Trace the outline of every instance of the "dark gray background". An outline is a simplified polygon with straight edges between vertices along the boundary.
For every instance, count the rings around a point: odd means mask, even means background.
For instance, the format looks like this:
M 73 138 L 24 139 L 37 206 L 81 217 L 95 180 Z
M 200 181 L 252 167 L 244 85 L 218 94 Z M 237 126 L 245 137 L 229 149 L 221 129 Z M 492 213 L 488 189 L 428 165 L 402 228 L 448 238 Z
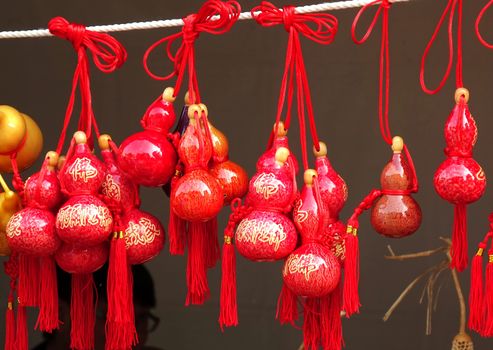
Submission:
M 440 235 L 449 235 L 452 223 L 453 207 L 436 196 L 432 181 L 434 172 L 443 158 L 443 125 L 453 105 L 454 80 L 452 76 L 443 92 L 435 96 L 424 95 L 419 86 L 418 72 L 421 55 L 445 4 L 445 0 L 416 0 L 394 5 L 391 11 L 391 44 L 392 66 L 391 121 L 393 133 L 405 136 L 415 160 L 421 187 L 417 197 L 424 212 L 422 228 L 413 237 L 401 240 L 383 239 L 370 228 L 368 214 L 361 217 L 361 290 L 363 306 L 361 314 L 343 323 L 347 349 L 447 349 L 458 328 L 458 305 L 449 274 L 444 274 L 438 309 L 434 317 L 433 336 L 425 336 L 425 306 L 417 304 L 422 286 L 409 295 L 388 323 L 383 323 L 381 319 L 388 306 L 414 276 L 438 260 L 434 258 L 403 262 L 390 262 L 383 259 L 389 243 L 398 254 L 437 247 Z M 379 173 L 390 156 L 390 150 L 380 138 L 377 120 L 379 29 L 365 46 L 357 46 L 351 40 L 349 30 L 356 9 L 335 12 L 341 23 L 336 41 L 327 48 L 302 39 L 320 137 L 327 142 L 331 161 L 348 183 L 350 196 L 343 214 L 344 219 L 370 189 L 378 186 Z M 220 36 L 203 34 L 197 42 L 197 68 L 203 100 L 208 105 L 212 122 L 229 136 L 232 159 L 243 165 L 252 176 L 256 159 L 263 151 L 274 119 L 287 39 L 283 27 L 265 29 L 250 21 L 236 24 L 230 33 Z M 301 332 L 287 327 L 280 327 L 274 319 L 275 306 L 281 282 L 279 264 L 254 264 L 240 258 L 238 265 L 238 289 L 240 326 L 221 334 L 217 324 L 219 268 L 212 270 L 209 275 L 213 298 L 203 307 L 184 308 L 185 282 L 184 257 L 172 257 L 164 250 L 160 257 L 148 264 L 154 276 L 158 298 L 157 314 L 163 319 L 160 328 L 149 338 L 152 344 L 167 349 L 296 349 L 301 341 Z M 44 133 L 46 151 L 55 147 L 67 101 L 76 60 L 71 45 L 59 39 L 37 39 L 7 40 L 0 41 L 0 103 L 14 106 L 36 118 Z M 108 76 L 92 69 L 94 109 L 102 130 L 111 133 L 117 142 L 140 128 L 138 120 L 148 105 L 167 84 L 150 79 L 142 69 L 141 58 L 146 48 L 156 40 L 178 29 L 127 32 L 114 34 L 128 49 L 128 62 L 118 71 Z M 52 1 L 30 0 L 3 2 L 1 30 L 9 30 L 45 27 L 52 16 L 61 15 L 73 21 L 89 24 L 101 24 L 180 17 L 197 10 L 201 1 Z M 464 82 L 471 92 L 470 106 L 479 126 L 479 139 L 475 149 L 475 157 L 489 175 L 493 173 L 493 163 L 490 159 L 493 104 L 491 105 L 493 53 L 482 47 L 474 36 L 473 23 L 484 1 L 465 1 L 464 16 Z M 470 256 L 487 228 L 487 216 L 491 208 L 492 192 L 489 187 L 484 197 L 469 208 Z M 167 222 L 168 201 L 159 189 L 142 189 L 143 207 Z M 429 81 L 436 82 L 444 68 L 447 52 L 444 33 L 433 49 L 428 67 Z M 477 350 L 491 348 L 493 341 L 474 336 Z M 3 274 L 1 279 L 2 309 L 6 303 L 7 283 Z M 156 55 L 153 66 L 169 70 L 170 64 Z M 293 127 L 291 143 L 298 153 L 297 130 Z M 250 9 L 258 1 L 240 0 L 244 9 Z M 469 271 L 460 276 L 464 286 L 469 284 Z M 489 27 L 493 16 L 488 16 L 484 22 L 485 32 Z M 228 213 L 226 208 L 222 214 L 222 228 Z M 36 335 L 31 335 L 31 345 L 40 338 Z M 300 0 L 292 4 L 308 3 Z

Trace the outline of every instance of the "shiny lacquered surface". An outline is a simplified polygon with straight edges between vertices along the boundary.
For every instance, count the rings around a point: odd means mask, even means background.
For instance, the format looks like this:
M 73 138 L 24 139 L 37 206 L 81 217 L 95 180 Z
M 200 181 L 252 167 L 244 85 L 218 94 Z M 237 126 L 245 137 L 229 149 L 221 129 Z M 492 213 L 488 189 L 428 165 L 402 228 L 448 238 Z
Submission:
M 134 206 L 138 201 L 138 187 L 122 173 L 116 164 L 112 152 L 109 150 L 103 150 L 101 153 L 106 165 L 106 171 L 103 183 L 102 182 L 101 190 L 102 198 L 105 203 L 110 206 L 115 206 L 121 210 L 126 210 Z
M 51 169 L 46 169 L 43 174 L 42 178 L 40 178 L 41 172 L 36 173 L 29 177 L 25 184 L 25 188 L 24 195 L 28 206 L 50 210 L 58 208 L 63 199 L 61 188 L 57 173 Z
M 293 252 L 285 262 L 283 270 L 283 280 L 287 287 L 298 296 L 313 297 L 321 297 L 329 294 L 336 288 L 339 282 L 341 272 L 339 262 L 329 249 L 320 244 L 313 243 L 304 244 Z
M 326 156 L 316 158 L 316 170 L 318 174 L 318 180 L 322 199 L 329 216 L 336 219 L 339 217 L 339 214 L 347 200 L 348 194 L 348 189 L 346 183 L 342 178 L 333 168 L 329 160 Z
M 257 171 L 260 171 L 265 168 L 274 168 L 279 167 L 275 161 L 275 156 L 276 152 L 280 147 L 284 147 L 289 149 L 289 142 L 287 136 L 281 136 L 283 137 L 278 137 L 274 139 L 272 146 L 263 154 L 261 156 L 258 160 L 256 165 L 257 167 Z M 290 151 L 289 160 L 286 164 L 288 167 L 292 165 L 294 168 L 295 173 L 298 173 L 299 168 L 297 159 Z
M 482 168 L 473 158 L 464 158 L 452 157 L 444 161 L 437 170 L 434 177 L 435 188 L 438 194 L 444 199 L 455 204 L 463 203 L 464 204 L 471 203 L 479 199 L 484 193 L 486 189 L 486 177 Z
M 246 193 L 248 189 L 248 176 L 245 170 L 237 164 L 229 160 L 213 165 L 210 171 L 211 175 L 221 184 L 224 197 L 224 204 L 227 205 L 235 198 L 242 198 Z
M 420 207 L 414 199 L 410 196 L 392 195 L 385 196 L 382 196 L 373 207 L 371 213 L 371 222 L 374 229 L 382 235 L 394 238 L 401 238 L 412 234 L 420 227 L 422 215 Z
M 11 251 L 9 247 L 6 235 L 6 231 L 7 225 L 10 219 L 13 214 L 21 209 L 21 200 L 18 194 L 12 191 L 0 193 L 0 256 L 6 256 L 10 255 Z
M 104 178 L 105 172 L 105 168 L 103 164 L 90 150 L 86 143 L 80 143 L 75 146 L 74 156 L 67 160 L 60 174 L 60 182 L 62 189 L 69 195 L 73 195 L 81 193 L 98 193 L 99 190 Z
M 80 195 L 72 197 L 60 208 L 56 217 L 56 227 L 57 233 L 61 240 L 72 245 L 85 247 L 97 245 L 107 240 L 112 231 L 113 223 L 112 216 L 107 206 L 101 200 L 94 196 L 90 195 Z
M 278 212 L 255 210 L 245 217 L 238 225 L 235 234 L 235 244 L 238 252 L 246 258 L 255 261 L 270 261 L 282 259 L 289 255 L 295 248 L 297 243 L 298 235 L 292 221 L 285 215 Z
M 121 169 L 133 182 L 140 185 L 152 187 L 164 185 L 168 182 L 173 174 L 177 160 L 177 156 L 176 151 L 163 133 L 151 130 L 147 130 L 135 134 L 126 139 L 120 146 L 120 152 L 118 162 Z
M 170 199 L 172 208 L 176 215 L 183 219 L 190 221 L 208 221 L 217 215 L 221 209 L 224 201 L 221 186 L 217 180 L 205 170 L 201 169 L 197 169 L 187 172 L 184 176 L 179 179 L 173 187 Z
M 94 272 L 101 268 L 108 259 L 109 251 L 109 246 L 107 242 L 91 247 L 77 247 L 70 244 L 63 243 L 55 254 L 55 259 L 59 267 L 67 273 L 76 274 L 86 274 Z
M 136 209 L 132 209 L 123 216 L 121 221 L 121 225 L 126 245 L 128 264 L 141 264 L 146 262 L 157 256 L 162 249 L 165 243 L 165 231 L 159 220 L 151 214 Z
M 55 231 L 55 217 L 51 212 L 44 210 L 33 208 L 26 208 L 14 214 L 11 218 L 6 229 L 8 243 L 10 248 L 15 251 L 23 254 L 35 256 L 47 256 L 53 254 L 59 247 L 61 243 Z
M 41 153 L 43 146 L 43 136 L 39 127 L 32 118 L 22 113 L 20 113 L 24 119 L 26 126 L 26 137 L 22 145 L 18 150 L 16 160 L 20 172 L 28 168 L 34 163 Z M 10 156 L 6 155 L 0 155 L 0 172 L 11 172 L 12 170 Z M 3 144 L 3 138 L 1 138 Z
M 287 165 L 280 167 L 277 165 L 276 167 L 263 169 L 263 171 L 259 172 L 252 177 L 249 183 L 249 188 L 246 201 L 252 206 L 259 208 L 273 208 L 276 210 L 285 210 L 292 202 L 294 198 L 294 189 L 293 176 L 290 169 Z
M 463 101 L 459 101 L 450 114 L 445 127 L 445 132 L 446 147 L 445 152 L 447 159 L 440 165 L 435 174 L 434 179 L 435 188 L 438 194 L 444 199 L 454 204 L 467 204 L 476 201 L 483 195 L 486 188 L 486 177 L 482 168 L 472 157 L 472 151 L 477 139 L 477 126 L 470 112 L 467 104 Z
M 380 180 L 382 189 L 384 193 L 376 202 L 373 207 L 371 213 L 371 223 L 374 229 L 379 233 L 385 236 L 393 238 L 399 238 L 407 236 L 413 233 L 419 228 L 422 218 L 422 214 L 419 204 L 405 191 L 409 191 L 412 187 L 413 175 L 409 166 L 402 153 L 394 153 L 390 162 L 383 169 Z M 398 194 L 385 193 L 385 191 L 404 191 L 402 195 Z

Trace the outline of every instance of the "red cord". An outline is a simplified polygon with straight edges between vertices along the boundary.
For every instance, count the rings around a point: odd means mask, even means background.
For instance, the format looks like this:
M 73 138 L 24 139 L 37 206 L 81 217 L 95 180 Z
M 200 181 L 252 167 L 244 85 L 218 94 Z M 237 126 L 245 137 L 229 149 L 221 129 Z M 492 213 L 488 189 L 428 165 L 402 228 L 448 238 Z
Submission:
M 231 0 L 226 1 L 212 0 L 207 0 L 196 14 L 191 14 L 183 19 L 184 25 L 181 31 L 158 40 L 147 49 L 143 57 L 143 66 L 148 75 L 154 79 L 159 80 L 166 80 L 170 79 L 176 75 L 177 79 L 175 85 L 174 95 L 177 95 L 181 87 L 185 70 L 188 66 L 188 76 L 189 80 L 188 87 L 189 96 L 191 103 L 201 103 L 197 80 L 195 66 L 195 53 L 194 44 L 201 32 L 205 32 L 218 35 L 229 31 L 240 15 L 241 7 L 238 2 Z M 166 53 L 168 58 L 174 65 L 174 70 L 166 76 L 161 76 L 153 73 L 148 65 L 149 56 L 156 48 L 162 44 L 166 44 Z M 182 42 L 174 54 L 172 51 L 172 46 L 175 41 L 181 38 Z
M 390 46 L 389 35 L 389 16 L 390 4 L 389 0 L 376 0 L 362 7 L 357 14 L 352 24 L 351 33 L 353 41 L 359 45 L 365 43 L 370 36 L 377 22 L 380 15 L 382 18 L 382 36 L 380 53 L 379 88 L 379 123 L 381 136 L 386 143 L 392 145 L 392 133 L 390 128 L 389 117 L 390 78 L 390 57 L 389 50 Z M 356 33 L 357 28 L 360 18 L 368 8 L 377 4 L 380 4 L 368 28 L 362 38 L 358 39 Z M 413 183 L 410 192 L 417 192 L 418 188 L 418 181 L 414 163 L 406 144 L 403 149 L 405 157 L 407 158 L 412 174 Z
M 482 19 L 485 13 L 493 4 L 493 0 L 490 0 L 482 9 L 478 15 L 478 16 L 475 23 L 475 28 L 476 34 L 480 42 L 486 47 L 490 49 L 493 49 L 493 44 L 491 44 L 484 39 L 480 31 L 479 27 Z
M 454 14 L 457 9 L 457 51 L 456 74 L 456 88 L 463 87 L 462 50 L 462 0 L 449 0 L 440 18 L 433 34 L 424 51 L 421 62 L 420 73 L 420 81 L 423 91 L 429 94 L 435 94 L 442 89 L 451 73 L 453 63 L 454 49 L 453 30 Z M 436 88 L 432 89 L 428 88 L 425 81 L 425 68 L 426 62 L 429 52 L 435 41 L 444 22 L 445 22 L 447 15 L 449 16 L 448 23 L 448 39 L 449 55 L 447 67 L 444 75 Z
M 306 140 L 306 120 L 305 113 L 307 113 L 310 131 L 314 147 L 319 151 L 319 143 L 308 80 L 299 36 L 300 32 L 306 37 L 320 44 L 328 45 L 334 40 L 338 27 L 337 19 L 333 15 L 320 13 L 304 14 L 297 14 L 293 6 L 288 6 L 281 9 L 276 7 L 271 3 L 264 1 L 258 6 L 252 9 L 252 17 L 261 25 L 267 27 L 283 24 L 289 35 L 284 72 L 281 84 L 274 134 L 277 134 L 277 129 L 280 122 L 284 104 L 287 104 L 285 123 L 285 128 L 289 129 L 294 91 L 296 86 L 296 96 L 300 129 L 300 142 L 302 150 L 302 157 L 304 168 L 308 169 L 308 160 Z
M 112 72 L 121 66 L 125 61 L 127 57 L 126 49 L 113 37 L 107 34 L 86 30 L 85 26 L 78 24 L 70 23 L 65 19 L 61 17 L 56 17 L 51 19 L 48 25 L 50 32 L 54 35 L 71 42 L 78 56 L 78 60 L 72 82 L 72 88 L 57 149 L 57 153 L 61 153 L 65 140 L 67 129 L 69 125 L 74 106 L 76 90 L 79 88 L 81 97 L 81 112 L 79 122 L 79 130 L 84 130 L 89 139 L 93 126 L 98 137 L 100 135 L 96 125 L 92 107 L 87 49 L 91 53 L 94 63 L 98 69 L 105 73 Z

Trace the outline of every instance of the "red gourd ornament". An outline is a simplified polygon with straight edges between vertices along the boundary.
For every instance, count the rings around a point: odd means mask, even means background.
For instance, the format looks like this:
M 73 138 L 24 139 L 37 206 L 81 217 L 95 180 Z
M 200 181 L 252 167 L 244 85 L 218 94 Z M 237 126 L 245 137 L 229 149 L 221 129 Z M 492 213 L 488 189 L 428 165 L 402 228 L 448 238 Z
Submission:
M 144 130 L 131 136 L 124 140 L 120 146 L 118 161 L 121 170 L 136 184 L 153 187 L 161 186 L 169 182 L 174 172 L 177 160 L 177 154 L 172 144 L 168 138 L 168 132 L 175 122 L 176 116 L 173 108 L 174 96 L 174 88 L 168 87 L 164 91 L 161 97 L 151 104 L 141 120 L 141 124 Z
M 434 185 L 437 192 L 441 197 L 455 205 L 451 253 L 452 258 L 451 267 L 462 271 L 467 267 L 468 257 L 466 205 L 476 201 L 484 194 L 486 187 L 486 177 L 482 168 L 472 157 L 473 148 L 477 140 L 477 126 L 468 108 L 469 93 L 466 89 L 461 88 L 456 91 L 455 98 L 456 104 L 445 125 L 445 137 L 446 143 L 445 154 L 447 158 L 438 168 L 434 177 Z
M 209 127 L 212 139 L 213 153 L 211 161 L 210 172 L 222 186 L 224 197 L 224 205 L 228 205 L 236 198 L 242 198 L 246 193 L 248 189 L 248 176 L 245 170 L 239 165 L 229 160 L 229 147 L 228 140 L 224 134 L 216 128 L 209 122 Z
M 333 253 L 330 247 L 326 246 L 323 242 L 324 231 L 327 224 L 328 216 L 321 198 L 320 188 L 317 179 L 317 174 L 315 170 L 309 169 L 304 172 L 304 180 L 305 184 L 293 210 L 293 219 L 297 228 L 300 232 L 302 243 L 286 260 L 283 270 L 283 278 L 285 286 L 298 297 L 305 297 L 304 306 L 304 323 L 303 328 L 305 349 L 316 349 L 320 346 L 324 349 L 342 349 L 342 328 L 340 316 L 341 304 L 341 298 L 339 284 L 341 273 L 340 263 Z
M 113 227 L 113 220 L 109 209 L 104 202 L 97 197 L 105 176 L 105 168 L 101 161 L 94 156 L 87 144 L 87 138 L 85 132 L 77 131 L 74 135 L 73 142 L 73 150 L 69 150 L 67 159 L 59 175 L 62 191 L 70 197 L 65 204 L 61 206 L 56 217 L 56 228 L 60 239 L 64 242 L 54 257 L 61 268 L 72 275 L 71 320 L 71 348 L 79 350 L 91 349 L 94 345 L 94 327 L 95 323 L 93 282 L 92 273 L 98 269 L 108 260 L 108 245 L 107 241 Z
M 371 223 L 376 232 L 391 238 L 401 238 L 412 234 L 420 227 L 422 216 L 421 210 L 419 205 L 408 192 L 412 189 L 413 183 L 413 174 L 402 152 L 404 145 L 402 138 L 395 136 L 392 141 L 392 146 L 393 154 L 392 158 L 382 171 L 380 179 L 381 184 L 381 188 L 383 195 L 374 203 L 371 213 Z
M 20 196 L 9 188 L 9 187 L 1 175 L 0 176 L 0 186 L 4 192 L 0 193 L 0 256 L 9 256 L 11 253 L 10 246 L 9 248 L 6 234 L 6 228 L 11 216 L 22 208 Z
M 250 181 L 246 204 L 254 209 L 238 224 L 235 234 L 235 245 L 240 254 L 252 261 L 273 261 L 282 259 L 288 256 L 296 247 L 298 235 L 291 219 L 286 215 L 290 210 L 294 198 L 293 193 L 295 189 L 292 168 L 287 165 L 289 154 L 288 148 L 281 147 L 275 152 L 275 165 L 263 168 L 253 176 Z
M 345 245 L 346 225 L 341 221 L 339 216 L 348 198 L 348 189 L 344 180 L 335 170 L 332 166 L 327 156 L 327 147 L 325 143 L 319 141 L 319 151 L 314 147 L 313 152 L 316 159 L 315 162 L 317 175 L 321 198 L 328 215 L 328 223 L 326 227 L 323 240 L 325 245 L 330 248 L 336 257 L 342 262 L 345 257 Z
M 7 236 L 9 247 L 19 255 L 19 263 L 29 265 L 22 267 L 19 272 L 20 283 L 19 288 L 19 301 L 25 305 L 32 306 L 39 306 L 40 310 L 36 326 L 43 332 L 51 332 L 59 327 L 58 312 L 58 298 L 56 268 L 53 256 L 58 249 L 61 243 L 55 229 L 55 217 L 52 211 L 57 209 L 62 199 L 59 181 L 55 169 L 59 155 L 55 152 L 48 152 L 40 172 L 36 173 L 28 179 L 25 185 L 24 194 L 27 206 L 12 216 L 7 226 Z M 32 293 L 33 289 L 38 292 Z M 38 298 L 34 297 L 39 293 Z M 39 273 L 39 278 L 35 275 Z
M 212 155 L 212 142 L 207 117 L 207 110 L 204 104 L 197 105 L 193 104 L 188 107 L 189 124 L 179 142 L 178 151 L 180 161 L 184 166 L 184 175 L 172 183 L 170 202 L 171 209 L 178 218 L 187 221 L 188 228 L 187 233 L 188 259 L 187 266 L 187 283 L 188 289 L 186 304 L 203 304 L 210 294 L 207 280 L 207 267 L 213 267 L 219 256 L 219 249 L 217 241 L 217 232 L 211 223 L 216 217 L 224 203 L 223 191 L 221 185 L 208 171 L 208 165 Z
M 287 137 L 288 132 L 283 121 L 279 121 L 279 123 L 275 123 L 273 127 L 271 139 L 269 143 L 270 144 L 267 151 L 263 154 L 261 156 L 257 162 L 257 171 L 270 166 L 275 166 L 275 155 L 277 150 L 281 147 L 287 148 L 290 152 L 289 157 L 289 161 L 285 164 L 288 166 L 292 166 L 294 169 L 294 173 L 297 174 L 299 170 L 298 162 L 294 154 L 290 151 L 288 136 Z

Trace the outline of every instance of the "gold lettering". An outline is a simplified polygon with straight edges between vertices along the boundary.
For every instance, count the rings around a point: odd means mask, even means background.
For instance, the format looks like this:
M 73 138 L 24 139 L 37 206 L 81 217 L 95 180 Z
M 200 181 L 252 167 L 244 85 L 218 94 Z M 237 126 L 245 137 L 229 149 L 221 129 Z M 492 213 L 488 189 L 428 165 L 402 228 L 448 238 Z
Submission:
M 92 204 L 83 204 L 78 204 L 66 206 L 60 209 L 57 216 L 57 228 L 62 229 L 84 226 L 90 225 L 103 227 L 104 229 L 109 230 L 112 223 L 112 216 L 107 207 L 99 206 Z
M 270 245 L 274 245 L 274 252 L 278 250 L 281 243 L 285 240 L 287 236 L 283 229 L 282 225 L 269 221 L 264 221 L 253 219 L 243 219 L 239 225 L 236 232 L 236 240 L 240 242 L 249 242 L 255 245 L 257 242 L 266 243 Z
M 121 190 L 119 185 L 113 180 L 113 176 L 111 174 L 107 174 L 105 178 L 105 180 L 102 185 L 102 192 L 106 197 L 119 201 L 121 200 Z
M 12 216 L 9 221 L 6 230 L 6 235 L 10 238 L 16 237 L 20 236 L 21 232 L 20 228 L 22 219 L 22 214 L 18 213 Z
M 90 178 L 94 178 L 98 175 L 98 171 L 91 163 L 90 159 L 86 157 L 81 158 L 77 158 L 73 164 L 69 167 L 68 172 L 72 177 L 74 181 L 82 180 L 83 182 L 87 183 Z
M 129 225 L 125 231 L 125 240 L 127 248 L 134 245 L 144 245 L 152 243 L 156 237 L 160 235 L 161 231 L 157 225 L 153 223 L 150 219 L 146 218 L 140 218 L 138 224 L 130 220 Z
M 269 199 L 272 195 L 277 193 L 281 187 L 285 188 L 285 185 L 275 177 L 275 175 L 271 173 L 262 173 L 254 182 L 255 191 L 259 194 L 263 195 L 264 199 Z
M 299 273 L 303 275 L 307 282 L 308 280 L 309 282 L 311 273 L 318 270 L 323 266 L 327 267 L 326 262 L 318 256 L 310 253 L 308 254 L 291 254 L 284 266 L 283 275 Z

